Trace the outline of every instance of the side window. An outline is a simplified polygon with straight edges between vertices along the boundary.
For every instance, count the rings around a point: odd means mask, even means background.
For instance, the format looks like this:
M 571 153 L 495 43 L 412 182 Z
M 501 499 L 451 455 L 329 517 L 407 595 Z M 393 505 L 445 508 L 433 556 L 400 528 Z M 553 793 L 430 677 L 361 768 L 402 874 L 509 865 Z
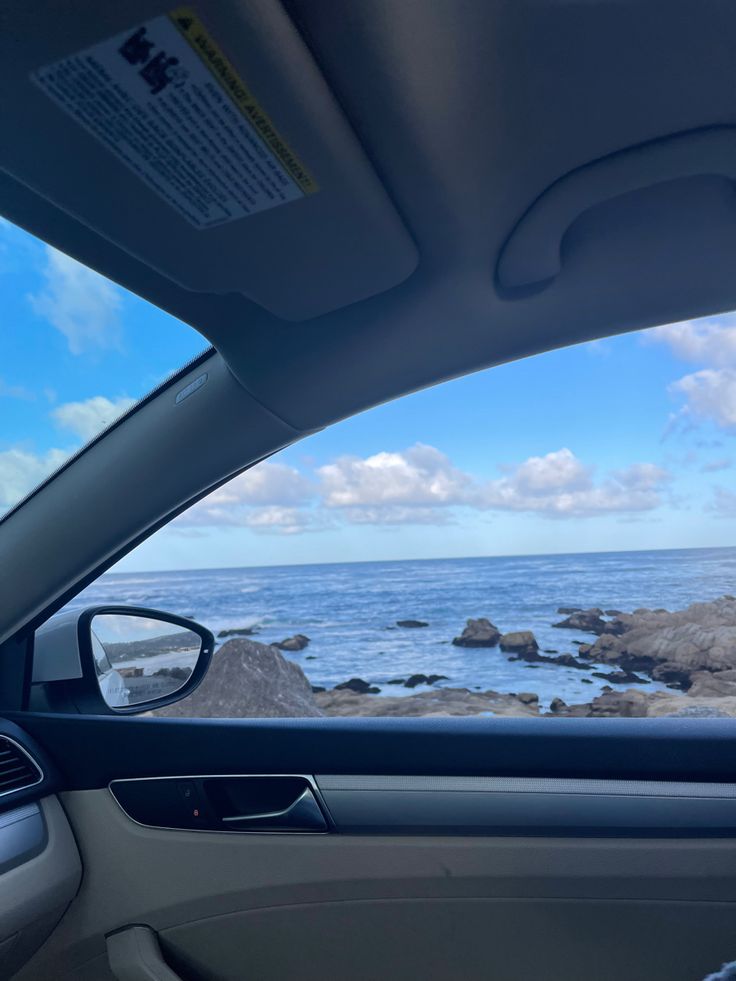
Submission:
M 218 644 L 208 677 L 189 698 L 159 711 L 162 715 L 251 717 L 270 716 L 730 716 L 736 713 L 736 443 L 736 319 L 730 317 L 662 327 L 546 354 L 446 384 L 371 411 L 312 437 L 230 481 L 151 538 L 75 599 L 73 607 L 101 603 L 136 604 L 191 617 L 213 630 Z

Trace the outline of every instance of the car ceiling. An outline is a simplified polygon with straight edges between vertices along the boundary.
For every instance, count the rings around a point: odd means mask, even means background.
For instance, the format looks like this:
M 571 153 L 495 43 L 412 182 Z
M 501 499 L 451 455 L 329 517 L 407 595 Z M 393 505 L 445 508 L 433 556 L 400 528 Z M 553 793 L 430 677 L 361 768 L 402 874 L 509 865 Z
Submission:
M 32 1 L 6 9 L 2 68 L 5 99 L 3 210 L 15 221 L 199 329 L 216 347 L 248 391 L 294 427 L 311 429 L 399 394 L 485 366 L 589 338 L 736 307 L 736 204 L 731 183 L 736 174 L 734 63 L 736 8 L 729 2 L 678 3 L 449 0 L 353 0 L 349 3 L 206 0 L 197 10 L 317 179 L 321 190 L 304 200 L 207 231 L 195 230 L 29 80 L 34 70 L 167 11 L 166 3 L 138 0 L 121 5 Z M 597 181 L 572 180 L 557 227 L 533 226 L 515 248 L 523 257 L 542 235 L 541 248 L 561 255 L 558 274 L 542 282 L 500 285 L 499 260 L 520 219 L 560 180 L 623 151 L 626 167 L 598 168 Z M 680 150 L 705 131 L 706 141 L 683 167 Z
M 5 551 L 0 560 L 11 586 L 0 620 L 0 639 L 40 614 L 209 488 L 296 438 L 375 404 L 464 373 L 579 341 L 736 308 L 736 111 L 735 88 L 736 6 L 726 0 L 670 3 L 582 0 L 352 0 L 348 3 L 308 0 L 200 0 L 195 10 L 320 187 L 300 200 L 203 231 L 190 224 L 32 81 L 34 72 L 170 11 L 164 0 L 129 0 L 124 4 L 32 0 L 6 7 L 0 50 L 1 116 L 0 210 L 16 223 L 198 329 L 213 344 L 225 365 L 210 365 L 210 395 L 189 399 L 175 420 L 168 398 L 153 398 L 3 522 Z M 182 451 L 195 428 L 203 450 L 192 460 Z M 96 477 L 116 461 L 117 485 L 104 486 Z M 32 563 L 25 544 L 34 535 Z

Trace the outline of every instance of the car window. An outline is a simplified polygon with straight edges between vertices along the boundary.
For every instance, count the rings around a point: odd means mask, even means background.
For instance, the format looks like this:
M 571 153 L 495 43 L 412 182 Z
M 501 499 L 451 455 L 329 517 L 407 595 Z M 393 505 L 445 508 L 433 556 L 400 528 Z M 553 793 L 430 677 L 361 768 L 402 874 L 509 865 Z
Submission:
M 730 716 L 736 713 L 736 442 L 736 317 L 727 316 L 654 328 L 550 353 L 469 376 L 385 405 L 313 436 L 230 481 L 161 530 L 73 600 L 71 608 L 100 603 L 140 605 L 195 618 L 215 633 L 218 645 L 208 677 L 189 698 L 160 710 L 163 715 L 289 716 L 431 716 L 588 717 Z
M 169 375 L 208 347 L 202 337 L 195 331 L 7 221 L 0 219 L 0 292 L 4 320 L 0 337 L 0 518 L 79 449 Z

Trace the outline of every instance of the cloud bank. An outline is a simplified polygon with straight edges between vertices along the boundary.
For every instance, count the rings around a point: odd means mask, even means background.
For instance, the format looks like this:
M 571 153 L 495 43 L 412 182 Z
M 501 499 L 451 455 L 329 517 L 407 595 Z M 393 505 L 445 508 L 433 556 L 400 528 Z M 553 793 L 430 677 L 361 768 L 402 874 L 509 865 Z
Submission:
M 597 477 L 594 467 L 585 465 L 570 449 L 564 448 L 505 467 L 504 475 L 495 480 L 481 480 L 455 466 L 447 455 L 434 447 L 419 443 L 402 451 L 382 452 L 363 457 L 344 455 L 306 475 L 292 466 L 267 461 L 241 475 L 200 502 L 174 522 L 176 527 L 245 527 L 261 533 L 293 534 L 348 524 L 384 526 L 448 524 L 464 512 L 520 512 L 558 519 L 633 514 L 654 510 L 664 503 L 664 494 L 671 477 L 665 469 L 647 461 Z

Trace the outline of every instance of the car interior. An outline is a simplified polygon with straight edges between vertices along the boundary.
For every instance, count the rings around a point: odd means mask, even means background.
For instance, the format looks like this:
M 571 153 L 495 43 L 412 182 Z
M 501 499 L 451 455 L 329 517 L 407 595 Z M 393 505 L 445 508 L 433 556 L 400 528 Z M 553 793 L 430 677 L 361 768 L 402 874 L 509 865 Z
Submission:
M 153 611 L 169 633 L 187 633 L 188 673 L 122 691 L 98 647 L 106 617 L 150 618 L 152 611 L 103 606 L 48 623 L 66 602 L 142 541 L 215 488 L 288 445 L 358 412 L 454 377 L 586 340 L 736 309 L 736 7 L 725 0 L 345 0 L 207 0 L 174 9 L 156 0 L 103 4 L 85 0 L 4 3 L 0 21 L 0 212 L 5 218 L 199 331 L 209 346 L 70 459 L 0 520 L 0 980 L 173 981 L 452 979 L 583 981 L 702 981 L 736 961 L 736 733 L 731 719 L 579 719 L 431 718 L 199 719 L 150 717 L 145 710 L 183 698 L 202 681 L 214 649 L 210 630 L 166 612 Z M 625 392 L 584 392 L 581 398 L 618 400 Z

